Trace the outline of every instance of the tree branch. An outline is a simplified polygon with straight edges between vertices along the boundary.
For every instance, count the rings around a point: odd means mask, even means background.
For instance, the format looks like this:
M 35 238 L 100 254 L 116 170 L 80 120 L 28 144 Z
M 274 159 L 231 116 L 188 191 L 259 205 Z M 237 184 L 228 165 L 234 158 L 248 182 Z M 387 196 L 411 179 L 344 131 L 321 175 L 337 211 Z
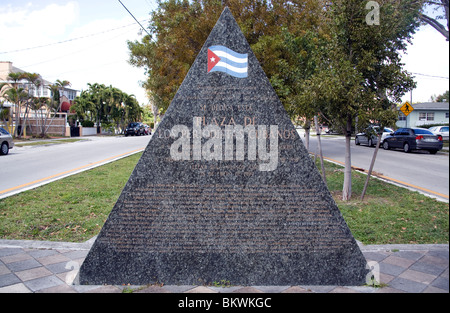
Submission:
M 449 31 L 445 29 L 445 27 L 434 19 L 424 14 L 421 14 L 420 19 L 425 22 L 427 23 L 434 28 L 445 37 L 448 42 L 449 40 Z

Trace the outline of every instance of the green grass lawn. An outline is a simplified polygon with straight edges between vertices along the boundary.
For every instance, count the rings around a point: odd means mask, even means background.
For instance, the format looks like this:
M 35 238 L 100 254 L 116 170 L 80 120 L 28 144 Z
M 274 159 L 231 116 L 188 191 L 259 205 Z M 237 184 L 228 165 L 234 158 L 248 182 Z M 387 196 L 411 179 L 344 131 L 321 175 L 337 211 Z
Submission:
M 352 179 L 352 199 L 348 201 L 342 201 L 343 167 L 330 163 L 326 163 L 326 170 L 328 186 L 355 238 L 366 244 L 404 244 L 449 243 L 449 204 L 438 201 L 407 189 L 392 185 L 372 177 L 363 202 L 359 200 L 367 176 L 357 172 L 353 172 Z
M 0 239 L 45 240 L 54 241 L 83 242 L 98 234 L 108 215 L 115 203 L 141 155 L 141 153 L 111 163 L 5 199 L 0 200 Z M 364 202 L 359 199 L 366 177 L 362 174 L 353 172 L 353 198 L 347 202 L 340 201 L 343 178 L 343 167 L 326 162 L 328 186 L 356 239 L 368 244 L 449 243 L 449 205 L 399 187 L 372 178 Z
M 0 238 L 7 239 L 45 240 L 56 241 L 81 242 L 97 235 L 118 198 L 131 173 L 140 157 L 140 153 L 94 169 L 56 181 L 33 190 L 27 191 L 0 201 Z

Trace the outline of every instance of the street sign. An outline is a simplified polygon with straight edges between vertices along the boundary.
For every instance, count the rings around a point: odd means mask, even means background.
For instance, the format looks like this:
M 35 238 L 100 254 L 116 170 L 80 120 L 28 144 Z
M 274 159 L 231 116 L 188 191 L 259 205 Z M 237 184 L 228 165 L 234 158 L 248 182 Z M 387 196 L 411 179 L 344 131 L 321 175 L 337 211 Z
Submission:
M 408 116 L 414 109 L 409 102 L 405 102 L 405 104 L 399 109 L 405 114 L 403 115 Z

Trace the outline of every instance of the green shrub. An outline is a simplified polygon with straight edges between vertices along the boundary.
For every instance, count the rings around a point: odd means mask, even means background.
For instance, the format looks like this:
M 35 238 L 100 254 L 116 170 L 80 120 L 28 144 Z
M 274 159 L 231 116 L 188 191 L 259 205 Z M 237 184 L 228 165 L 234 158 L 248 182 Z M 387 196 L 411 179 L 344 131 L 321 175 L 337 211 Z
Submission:
M 89 121 L 82 121 L 81 125 L 83 126 L 81 127 L 94 127 L 94 122 L 87 120 Z

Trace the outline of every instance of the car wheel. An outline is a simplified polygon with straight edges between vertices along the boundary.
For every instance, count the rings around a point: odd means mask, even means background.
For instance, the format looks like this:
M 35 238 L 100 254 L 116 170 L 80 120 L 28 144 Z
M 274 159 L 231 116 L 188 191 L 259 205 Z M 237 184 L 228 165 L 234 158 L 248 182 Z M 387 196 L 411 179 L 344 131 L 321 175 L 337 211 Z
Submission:
M 430 154 L 435 154 L 439 151 L 437 150 L 430 150 L 430 152 L 429 150 Z
M 403 149 L 405 153 L 409 153 L 411 150 L 410 145 L 407 143 L 405 143 L 403 147 Z
M 389 144 L 387 141 L 384 141 L 383 144 L 383 149 L 385 150 L 389 150 L 390 149 Z
M 7 155 L 9 152 L 9 147 L 8 143 L 5 142 L 1 144 L 0 150 L 0 154 L 3 155 Z
M 355 145 L 360 145 L 359 139 L 357 136 L 355 139 Z

